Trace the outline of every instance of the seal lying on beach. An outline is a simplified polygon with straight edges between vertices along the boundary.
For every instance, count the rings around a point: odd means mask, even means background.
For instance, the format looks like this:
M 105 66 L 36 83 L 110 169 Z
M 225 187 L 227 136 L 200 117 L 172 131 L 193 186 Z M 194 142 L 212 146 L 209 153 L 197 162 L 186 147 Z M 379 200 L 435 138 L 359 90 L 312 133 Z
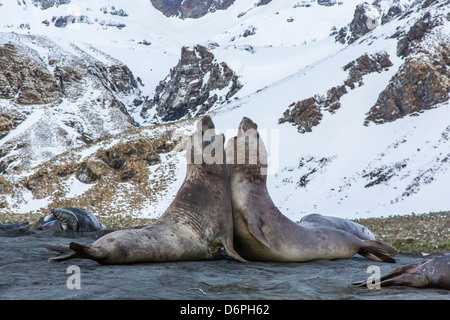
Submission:
M 104 236 L 87 246 L 74 242 L 69 244 L 71 251 L 49 259 L 51 261 L 61 261 L 73 258 L 82 258 L 94 260 L 101 264 L 123 264 L 196 260 L 212 260 L 220 248 L 224 247 L 226 253 L 237 260 L 244 261 L 234 249 L 233 244 L 233 227 L 229 183 L 229 173 L 223 158 L 221 163 L 211 163 L 202 156 L 209 151 L 214 156 L 224 156 L 224 135 L 215 135 L 214 124 L 209 116 L 205 116 L 197 123 L 197 127 L 186 148 L 187 172 L 185 179 L 174 199 L 165 212 L 156 222 L 143 228 L 118 230 Z
M 27 228 L 29 227 L 29 223 L 27 220 L 26 222 L 20 223 L 6 224 L 2 224 L 0 221 L 0 230 L 14 229 L 18 229 Z
M 429 260 L 413 264 L 410 264 L 396 269 L 384 275 L 380 279 L 380 287 L 393 286 L 407 286 L 419 288 L 437 288 L 450 290 L 450 253 L 446 253 L 433 258 Z M 352 284 L 362 287 L 366 285 L 366 281 L 362 282 L 357 282 Z
M 363 240 L 375 240 L 375 236 L 370 230 L 363 226 L 355 222 L 349 221 L 349 220 L 331 216 L 325 216 L 318 214 L 309 214 L 302 218 L 299 224 L 304 227 L 324 227 L 336 229 L 348 232 L 354 235 Z
M 245 116 L 240 124 L 237 136 L 228 141 L 226 149 L 227 162 L 231 172 L 230 183 L 233 214 L 233 220 L 236 251 L 247 260 L 260 261 L 299 262 L 320 259 L 326 259 L 331 260 L 351 257 L 357 253 L 372 260 L 390 262 L 396 262 L 392 256 L 398 254 L 397 250 L 390 245 L 374 240 L 362 240 L 350 233 L 340 230 L 325 227 L 315 228 L 304 227 L 292 221 L 282 214 L 274 204 L 268 192 L 266 184 L 267 158 L 267 152 L 263 143 L 259 136 L 256 124 Z
M 51 214 L 45 216 L 39 219 L 36 223 L 34 227 L 39 230 L 53 229 L 58 230 L 68 230 L 80 232 L 90 232 L 102 230 L 106 229 L 97 219 L 92 213 L 87 210 L 78 208 L 70 207 L 64 208 L 54 208 L 51 210 Z

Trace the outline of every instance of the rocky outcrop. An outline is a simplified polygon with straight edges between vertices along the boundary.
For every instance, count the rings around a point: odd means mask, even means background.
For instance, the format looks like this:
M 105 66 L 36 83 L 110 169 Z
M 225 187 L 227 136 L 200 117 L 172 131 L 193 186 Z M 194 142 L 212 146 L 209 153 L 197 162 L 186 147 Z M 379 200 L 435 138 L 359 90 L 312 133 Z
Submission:
M 60 152 L 92 142 L 97 139 L 132 128 L 136 125 L 128 112 L 126 102 L 141 94 L 137 83 L 128 67 L 97 50 L 97 55 L 104 55 L 101 62 L 73 44 L 70 53 L 46 37 L 3 33 L 0 38 L 0 99 L 4 100 L 0 107 L 0 112 L 3 116 L 0 122 L 0 172 L 4 174 L 13 171 L 19 171 L 37 163 L 44 162 Z M 20 124 L 27 120 L 26 130 L 19 130 Z M 19 133 L 9 136 L 17 128 Z
M 389 22 L 398 17 L 405 9 L 403 5 L 399 3 L 395 3 L 391 5 L 387 11 L 383 13 L 381 20 L 381 24 L 384 25 L 384 24 Z
M 406 34 L 398 41 L 397 48 L 397 55 L 403 57 L 408 56 L 411 52 L 415 51 L 426 34 L 429 33 L 432 29 L 441 24 L 441 21 L 437 18 L 432 16 L 430 12 L 426 12 L 419 20 L 414 23 Z
M 151 0 L 151 2 L 155 8 L 163 13 L 166 17 L 176 16 L 182 19 L 189 18 L 199 18 L 205 15 L 210 12 L 214 12 L 217 10 L 222 10 L 226 9 L 234 3 L 234 0 Z
M 450 92 L 450 69 L 449 71 L 450 60 L 448 54 L 450 47 L 450 42 L 447 41 L 436 47 L 435 53 L 431 54 L 430 52 L 412 56 L 407 58 L 404 63 L 390 81 L 388 85 L 380 94 L 376 103 L 370 110 L 365 122 L 366 126 L 369 122 L 380 123 L 390 122 L 408 115 L 430 109 L 439 104 L 448 100 Z
M 64 4 L 68 4 L 72 1 L 70 0 L 32 0 L 33 5 L 38 6 L 39 6 L 40 9 L 45 10 L 52 7 L 57 7 Z
M 365 121 L 365 126 L 372 122 L 379 124 L 394 121 L 407 115 L 416 114 L 435 107 L 449 100 L 450 90 L 450 60 L 449 56 L 450 48 L 450 37 L 441 27 L 446 19 L 444 11 L 430 11 L 426 8 L 432 6 L 445 6 L 445 4 L 434 1 L 424 1 L 415 5 L 427 11 L 418 18 L 406 31 L 397 32 L 393 37 L 398 37 L 397 55 L 404 58 L 404 62 L 400 67 L 398 71 L 392 78 L 387 86 L 380 94 L 376 103 L 370 110 Z
M 20 48 L 10 43 L 6 43 L 0 46 L 0 98 L 11 100 L 19 104 L 45 104 L 58 101 L 62 97 L 62 93 L 55 78 L 47 69 L 43 61 L 22 53 Z
M 156 114 L 152 122 L 168 121 L 172 121 L 187 117 L 192 117 L 202 115 L 217 103 L 222 103 L 230 99 L 241 87 L 238 81 L 238 76 L 230 69 L 226 63 L 217 61 L 212 53 L 203 46 L 198 45 L 192 48 L 183 47 L 181 51 L 181 56 L 177 65 L 173 68 L 165 79 L 161 81 L 155 90 L 155 94 L 152 100 L 148 101 L 142 110 L 141 114 L 145 119 L 150 108 L 156 108 Z
M 335 40 L 343 44 L 347 43 L 350 44 L 354 42 L 377 27 L 379 26 L 381 17 L 381 10 L 379 6 L 375 3 L 371 5 L 366 2 L 357 5 L 355 10 L 353 19 L 348 26 L 341 28 L 335 38 Z
M 323 116 L 322 111 L 327 111 L 333 114 L 341 107 L 340 100 L 342 96 L 348 93 L 347 87 L 351 90 L 363 85 L 363 76 L 375 72 L 379 73 L 387 69 L 392 66 L 389 56 L 386 52 L 381 52 L 370 56 L 366 54 L 347 64 L 342 68 L 349 73 L 347 80 L 341 85 L 330 88 L 327 92 L 326 96 L 316 95 L 313 97 L 305 99 L 293 104 L 284 112 L 283 117 L 279 119 L 279 123 L 289 122 L 297 126 L 299 133 L 311 132 L 313 127 L 319 124 Z
M 321 106 L 314 97 L 305 99 L 291 105 L 290 108 L 285 111 L 282 118 L 278 121 L 281 123 L 289 122 L 296 126 L 297 126 L 299 133 L 311 132 L 313 127 L 319 124 L 323 116 L 321 110 Z

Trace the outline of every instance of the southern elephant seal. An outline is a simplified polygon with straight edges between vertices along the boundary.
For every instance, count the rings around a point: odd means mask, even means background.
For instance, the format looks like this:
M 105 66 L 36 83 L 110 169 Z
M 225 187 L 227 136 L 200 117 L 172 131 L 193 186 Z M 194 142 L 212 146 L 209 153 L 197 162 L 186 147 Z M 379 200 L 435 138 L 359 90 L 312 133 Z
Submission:
M 21 223 L 3 224 L 0 221 L 0 230 L 20 229 L 28 228 L 29 226 L 29 222 L 28 221 Z
M 363 226 L 355 222 L 337 217 L 329 216 L 325 216 L 318 214 L 313 213 L 305 216 L 301 219 L 299 224 L 304 227 L 325 227 L 329 228 L 336 229 L 348 232 L 354 235 L 363 240 L 375 240 L 375 236 L 370 230 Z
M 69 244 L 71 251 L 49 259 L 51 261 L 60 261 L 75 258 L 82 258 L 94 260 L 101 264 L 122 264 L 198 260 L 212 260 L 222 246 L 229 256 L 241 261 L 245 261 L 233 248 L 233 226 L 229 182 L 229 173 L 224 158 L 224 136 L 215 134 L 213 122 L 209 116 L 205 116 L 197 123 L 197 127 L 186 148 L 187 172 L 184 180 L 173 201 L 162 216 L 152 224 L 139 229 L 127 229 L 115 231 L 104 236 L 88 246 L 73 242 Z M 212 164 L 210 160 L 216 156 L 222 159 Z
M 429 260 L 407 265 L 396 269 L 384 275 L 380 279 L 380 287 L 393 286 L 406 286 L 420 288 L 437 288 L 450 290 L 450 253 L 447 253 L 433 258 Z M 361 287 L 367 285 L 366 281 L 355 283 L 353 284 Z
M 260 261 L 298 262 L 320 259 L 332 259 L 349 258 L 358 253 L 370 259 L 378 261 L 395 262 L 392 256 L 398 254 L 397 250 L 390 245 L 374 240 L 362 240 L 350 233 L 340 230 L 322 227 L 318 228 L 306 228 L 292 221 L 282 214 L 274 204 L 266 187 L 267 157 L 267 152 L 257 130 L 257 125 L 251 120 L 245 117 L 241 121 L 238 131 L 238 135 L 228 141 L 226 149 L 227 162 L 231 173 L 230 182 L 235 242 L 236 251 L 247 260 Z
M 50 229 L 61 230 L 68 230 L 80 232 L 92 232 L 106 229 L 90 211 L 84 209 L 72 207 L 68 207 L 64 208 L 53 208 L 49 214 L 39 219 L 36 223 L 34 227 L 40 230 Z

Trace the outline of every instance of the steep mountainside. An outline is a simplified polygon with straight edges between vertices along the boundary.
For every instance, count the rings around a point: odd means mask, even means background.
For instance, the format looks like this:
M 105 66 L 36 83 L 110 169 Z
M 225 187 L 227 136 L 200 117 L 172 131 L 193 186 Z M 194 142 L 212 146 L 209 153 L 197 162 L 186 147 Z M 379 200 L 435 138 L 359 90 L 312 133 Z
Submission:
M 242 117 L 247 116 L 256 122 L 269 150 L 269 192 L 284 214 L 295 220 L 313 212 L 353 218 L 448 210 L 447 194 L 450 187 L 450 123 L 449 84 L 450 0 L 377 0 L 373 2 L 321 0 L 284 0 L 176 1 L 136 0 L 127 2 L 118 0 L 0 0 L 0 211 L 47 213 L 51 207 L 65 205 L 84 207 L 101 216 L 122 215 L 158 217 L 171 201 L 185 175 L 184 142 L 198 116 L 211 114 L 217 128 L 229 138 L 234 135 Z

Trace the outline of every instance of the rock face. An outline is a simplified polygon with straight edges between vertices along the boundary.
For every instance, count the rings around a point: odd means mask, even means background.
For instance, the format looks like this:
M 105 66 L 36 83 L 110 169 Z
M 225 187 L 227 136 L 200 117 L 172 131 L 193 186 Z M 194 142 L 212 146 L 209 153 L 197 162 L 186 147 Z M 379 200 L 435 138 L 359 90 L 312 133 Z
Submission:
M 293 125 L 297 126 L 300 133 L 311 132 L 313 127 L 319 124 L 323 116 L 321 111 L 321 107 L 317 100 L 313 97 L 299 101 L 296 103 L 291 105 L 292 108 L 285 111 L 282 118 L 279 121 L 279 123 L 291 122 Z
M 46 68 L 42 61 L 35 59 L 31 56 L 25 56 L 20 52 L 20 48 L 9 43 L 0 45 L 0 98 L 11 100 L 19 104 L 44 104 L 57 101 L 62 97 L 62 93 L 55 78 Z
M 176 16 L 182 19 L 189 18 L 199 18 L 205 15 L 210 12 L 213 12 L 217 10 L 222 10 L 226 9 L 234 3 L 234 0 L 151 0 L 151 2 L 156 9 L 160 11 L 166 16 Z
M 334 113 L 340 108 L 340 98 L 348 92 L 347 88 L 352 90 L 357 86 L 363 86 L 363 76 L 375 72 L 379 73 L 387 69 L 392 66 L 389 56 L 386 52 L 380 52 L 373 55 L 369 55 L 365 54 L 344 66 L 343 69 L 349 73 L 348 79 L 344 81 L 344 84 L 333 87 L 328 90 L 326 96 L 316 95 L 313 97 L 305 99 L 293 104 L 284 112 L 283 117 L 279 119 L 279 123 L 289 122 L 297 126 L 299 133 L 311 132 L 313 127 L 318 125 L 323 117 L 322 110 Z
M 57 8 L 59 5 L 68 4 L 72 1 L 70 0 L 32 0 L 33 5 L 38 6 L 43 10 L 47 10 L 46 9 L 56 6 Z
M 173 121 L 186 117 L 190 117 L 202 115 L 211 108 L 214 104 L 225 102 L 237 92 L 241 87 L 238 81 L 237 75 L 223 62 L 220 63 L 216 61 L 213 54 L 200 44 L 192 48 L 183 47 L 181 51 L 181 57 L 178 63 L 164 80 L 160 82 L 156 89 L 153 99 L 149 101 L 143 109 L 141 114 L 144 118 L 148 117 L 147 113 L 149 109 L 156 107 L 156 114 L 154 118 L 154 122 L 164 121 Z
M 415 46 L 419 45 L 424 36 L 428 33 L 435 27 L 441 24 L 438 18 L 433 18 L 429 12 L 426 12 L 420 19 L 414 23 L 404 37 L 400 39 L 397 45 L 397 55 L 402 57 L 406 57 L 413 51 Z
M 381 17 L 381 12 L 380 7 L 376 4 L 371 5 L 365 1 L 364 3 L 357 5 L 355 10 L 353 19 L 348 26 L 341 28 L 338 33 L 335 39 L 339 42 L 343 44 L 347 43 L 350 44 L 379 26 Z
M 407 32 L 400 33 L 397 45 L 397 55 L 404 58 L 404 62 L 387 86 L 380 94 L 376 103 L 367 114 L 365 126 L 372 122 L 379 124 L 393 121 L 408 115 L 422 112 L 449 100 L 450 88 L 450 60 L 449 56 L 450 48 L 450 36 L 439 27 L 443 24 L 444 17 L 438 15 L 434 17 L 428 10 L 414 22 Z M 425 1 L 421 8 L 426 8 L 434 2 Z
M 124 102 L 141 94 L 137 83 L 128 67 L 105 54 L 103 63 L 73 44 L 70 53 L 46 37 L 9 34 L 5 33 L 0 36 L 0 98 L 3 102 L 0 106 L 0 170 L 2 174 L 21 170 L 49 159 L 60 152 L 89 143 L 106 135 L 117 133 L 135 126 Z
M 437 105 L 448 100 L 450 92 L 450 72 L 449 68 L 450 62 L 448 55 L 450 48 L 450 42 L 441 43 L 439 50 L 434 55 L 428 54 L 424 54 L 407 58 L 405 62 L 391 80 L 389 84 L 380 94 L 376 103 L 369 111 L 365 124 L 367 124 L 371 121 L 378 123 L 390 122 L 410 114 L 432 108 Z

